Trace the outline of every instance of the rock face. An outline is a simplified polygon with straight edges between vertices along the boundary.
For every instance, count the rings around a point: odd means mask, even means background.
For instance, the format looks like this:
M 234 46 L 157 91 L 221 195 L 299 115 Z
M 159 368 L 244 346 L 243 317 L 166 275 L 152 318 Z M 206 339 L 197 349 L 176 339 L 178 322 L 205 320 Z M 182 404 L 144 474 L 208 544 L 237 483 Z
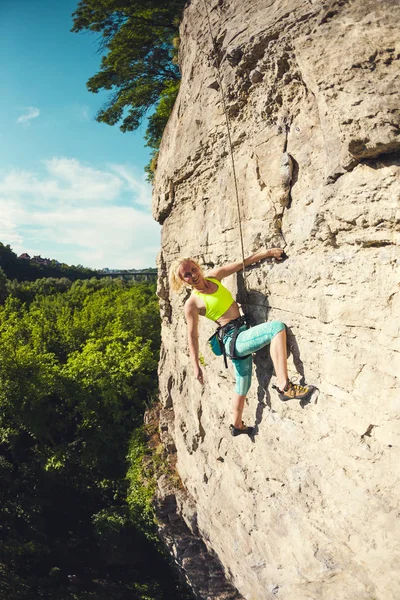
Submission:
M 398 600 L 400 596 L 399 500 L 400 390 L 400 250 L 400 75 L 399 0 L 210 0 L 193 0 L 186 7 L 182 25 L 180 56 L 183 84 L 163 138 L 154 187 L 154 215 L 163 225 L 159 272 L 159 290 L 163 328 L 160 380 L 164 439 L 171 452 L 177 452 L 177 466 L 185 490 L 176 506 L 188 529 L 202 540 L 238 592 L 227 596 L 210 584 L 207 592 L 193 580 L 198 598 L 245 598 L 249 600 Z M 257 436 L 231 438 L 228 431 L 234 374 L 206 350 L 206 342 L 214 325 L 201 318 L 200 341 L 206 367 L 204 388 L 194 380 L 187 347 L 183 305 L 187 294 L 175 295 L 168 288 L 167 271 L 172 260 L 179 256 L 195 256 L 206 268 L 241 259 L 238 214 L 221 89 L 224 93 L 231 130 L 245 255 L 265 246 L 283 246 L 289 258 L 279 265 L 267 260 L 247 270 L 247 292 L 241 274 L 225 281 L 254 322 L 277 318 L 288 324 L 291 374 L 301 376 L 318 387 L 308 404 L 282 403 L 270 387 L 272 372 L 267 350 L 257 353 L 252 384 L 245 410 L 246 422 L 256 422 Z M 169 543 L 182 567 L 186 564 L 177 538 Z M 207 6 L 215 45 L 214 51 L 208 27 Z

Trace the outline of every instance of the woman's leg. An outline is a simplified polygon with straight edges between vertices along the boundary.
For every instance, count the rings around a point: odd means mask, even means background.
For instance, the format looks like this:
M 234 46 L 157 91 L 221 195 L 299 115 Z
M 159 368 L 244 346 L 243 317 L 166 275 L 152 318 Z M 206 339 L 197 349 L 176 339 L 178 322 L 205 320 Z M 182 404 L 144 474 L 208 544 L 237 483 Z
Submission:
M 273 321 L 260 324 L 250 328 L 239 332 L 236 341 L 236 351 L 238 356 L 244 356 L 256 352 L 272 342 L 273 338 L 281 331 L 285 330 L 285 324 L 279 321 Z M 229 344 L 225 343 L 225 346 L 229 352 Z
M 277 386 L 280 390 L 284 390 L 288 382 L 287 359 L 287 347 L 286 328 L 277 333 L 273 338 L 270 344 L 270 354 L 274 367 L 277 380 Z
M 239 429 L 242 427 L 242 423 L 243 419 L 242 418 L 244 406 L 246 395 L 241 395 L 235 392 L 232 404 L 233 416 L 233 426 Z
M 303 399 L 308 397 L 312 391 L 313 386 L 301 386 L 290 382 L 288 377 L 287 362 L 286 328 L 284 324 L 278 321 L 274 321 L 261 324 L 247 330 L 241 331 L 238 336 L 236 342 L 236 351 L 238 356 L 245 356 L 250 355 L 244 361 L 236 360 L 231 361 L 235 364 L 236 380 L 236 393 L 246 395 L 250 386 L 251 378 L 251 374 L 243 378 L 240 375 L 241 368 L 240 363 L 245 363 L 251 356 L 251 354 L 270 344 L 270 354 L 274 367 L 277 378 L 277 386 L 272 386 L 277 390 L 281 400 L 298 399 Z M 239 412 L 235 413 L 237 417 L 240 413 L 240 401 L 239 397 L 234 399 L 234 406 L 238 407 Z M 225 347 L 229 352 L 229 340 L 225 340 Z M 244 380 L 248 386 L 243 387 Z M 243 410 L 244 399 L 243 398 L 242 410 Z
M 273 321 L 271 322 L 263 323 L 239 333 L 236 343 L 236 348 L 238 356 L 243 356 L 251 352 L 256 352 L 270 343 L 270 354 L 274 367 L 277 378 L 277 385 L 280 390 L 284 389 L 288 382 L 287 361 L 287 344 L 286 327 L 281 321 Z
M 248 391 L 251 385 L 252 373 L 252 357 L 251 355 L 242 360 L 234 359 L 232 361 L 234 367 L 236 382 L 236 386 L 232 404 L 233 416 L 233 426 L 239 430 L 242 426 L 242 418 L 245 400 Z
M 287 354 L 286 329 L 279 332 L 272 340 L 270 346 L 270 355 L 273 362 L 277 379 L 277 385 L 273 386 L 278 392 L 281 400 L 298 399 L 304 399 L 308 397 L 312 391 L 312 386 L 304 386 L 290 382 L 289 380 L 287 368 Z

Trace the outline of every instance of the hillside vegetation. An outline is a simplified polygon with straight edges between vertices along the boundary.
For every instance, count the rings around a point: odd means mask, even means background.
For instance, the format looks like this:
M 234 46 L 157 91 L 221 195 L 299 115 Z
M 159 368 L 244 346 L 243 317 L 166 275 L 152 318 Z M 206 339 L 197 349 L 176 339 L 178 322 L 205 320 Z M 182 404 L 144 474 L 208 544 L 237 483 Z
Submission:
M 79 281 L 43 279 L 33 282 L 11 283 L 3 274 L 0 320 L 0 513 L 2 548 L 0 563 L 0 597 L 16 600 L 46 599 L 59 600 L 97 598 L 160 600 L 180 596 L 173 576 L 154 545 L 155 533 L 151 504 L 153 481 L 150 463 L 142 460 L 148 452 L 142 425 L 144 411 L 157 394 L 157 368 L 160 340 L 160 323 L 154 286 L 108 279 Z
M 97 272 L 91 269 L 80 266 L 71 266 L 64 263 L 61 264 L 56 261 L 52 261 L 50 265 L 42 264 L 36 264 L 28 260 L 18 258 L 9 245 L 5 245 L 0 242 L 0 268 L 3 273 L 3 281 L 5 275 L 8 279 L 20 281 L 34 281 L 40 278 L 67 278 L 73 281 L 80 279 L 87 279 L 95 276 L 99 276 Z

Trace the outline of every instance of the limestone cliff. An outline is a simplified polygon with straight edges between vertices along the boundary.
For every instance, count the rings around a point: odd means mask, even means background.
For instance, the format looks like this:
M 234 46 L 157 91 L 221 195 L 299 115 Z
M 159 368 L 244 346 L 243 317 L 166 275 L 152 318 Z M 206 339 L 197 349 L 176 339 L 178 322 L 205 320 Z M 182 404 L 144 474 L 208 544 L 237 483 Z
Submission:
M 175 454 L 183 488 L 175 492 L 161 483 L 159 502 L 163 536 L 190 579 L 198 598 L 264 600 L 394 600 L 400 598 L 399 516 L 400 364 L 400 250 L 400 167 L 400 5 L 398 0 L 206 0 L 193 0 L 187 5 L 181 29 L 180 60 L 183 84 L 163 138 L 154 187 L 154 215 L 163 225 L 159 272 L 159 292 L 164 330 L 160 369 L 162 437 L 169 451 Z M 183 309 L 184 297 L 171 294 L 166 274 L 171 261 L 180 255 L 197 257 L 207 268 L 241 258 L 238 219 L 225 121 L 216 64 L 220 70 L 231 127 L 246 255 L 262 246 L 284 246 L 289 259 L 279 265 L 268 260 L 248 270 L 248 293 L 239 274 L 225 281 L 254 322 L 278 318 L 289 326 L 290 372 L 318 386 L 309 404 L 282 403 L 271 389 L 271 366 L 266 351 L 256 357 L 253 383 L 245 411 L 246 420 L 257 424 L 257 436 L 233 438 L 228 433 L 233 374 L 206 350 L 206 340 L 214 328 L 202 318 L 200 340 L 206 366 L 204 388 L 194 380 L 188 354 Z M 217 48 L 214 53 L 209 33 L 206 6 Z

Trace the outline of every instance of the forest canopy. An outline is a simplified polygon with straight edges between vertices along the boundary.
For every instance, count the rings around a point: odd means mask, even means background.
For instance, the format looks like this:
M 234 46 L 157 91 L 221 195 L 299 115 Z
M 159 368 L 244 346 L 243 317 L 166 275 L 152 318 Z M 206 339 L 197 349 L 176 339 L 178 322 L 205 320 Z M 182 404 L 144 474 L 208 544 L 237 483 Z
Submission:
M 10 282 L 2 272 L 3 294 L 0 309 L 0 526 L 2 545 L 0 560 L 0 597 L 16 600 L 48 599 L 55 600 L 126 600 L 165 600 L 172 597 L 180 599 L 174 578 L 148 540 L 156 539 L 151 506 L 154 481 L 145 461 L 147 450 L 143 428 L 143 413 L 157 394 L 157 368 L 160 340 L 160 319 L 154 285 L 109 279 L 69 280 L 40 279 L 34 282 Z
M 80 266 L 70 266 L 64 263 L 61 264 L 56 261 L 52 261 L 49 265 L 35 264 L 27 260 L 18 258 L 14 251 L 11 249 L 10 245 L 5 245 L 0 242 L 0 267 L 8 279 L 20 281 L 34 281 L 40 278 L 49 278 L 47 277 L 61 278 L 66 277 L 72 281 L 79 279 L 87 279 L 99 275 L 96 271 Z
M 99 34 L 99 50 L 102 55 L 100 70 L 87 81 L 89 91 L 96 93 L 103 89 L 111 92 L 107 105 L 99 110 L 96 120 L 111 125 L 120 124 L 121 131 L 125 132 L 137 129 L 147 114 L 148 126 L 146 133 L 147 145 L 153 149 L 153 158 L 156 155 L 163 131 L 171 111 L 179 89 L 180 75 L 177 60 L 178 27 L 186 0 L 91 0 L 81 0 L 73 16 L 73 32 L 93 32 Z M 146 171 L 151 175 L 153 169 L 149 166 Z

